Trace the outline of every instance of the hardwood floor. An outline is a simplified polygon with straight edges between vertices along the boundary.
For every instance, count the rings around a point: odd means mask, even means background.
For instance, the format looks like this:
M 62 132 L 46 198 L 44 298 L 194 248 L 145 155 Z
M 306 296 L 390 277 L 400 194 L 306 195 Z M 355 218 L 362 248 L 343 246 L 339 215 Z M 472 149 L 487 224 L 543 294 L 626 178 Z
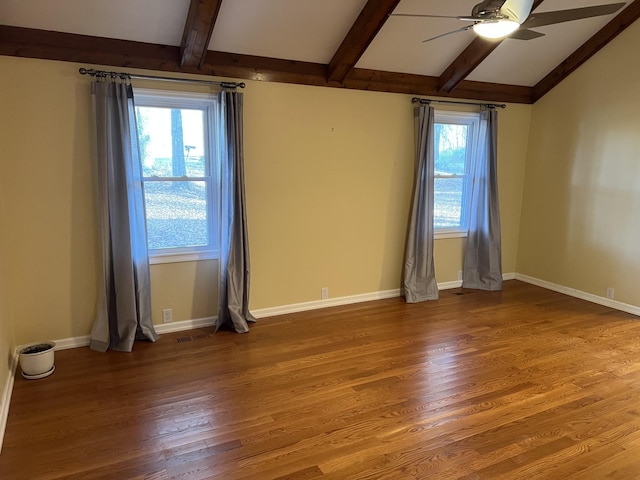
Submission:
M 28 381 L 17 375 L 0 462 L 0 479 L 26 479 L 292 479 L 640 479 L 640 323 L 637 317 L 512 280 L 499 292 L 444 290 L 439 301 L 408 305 L 398 298 L 263 319 L 246 335 L 204 329 L 164 335 L 157 344 L 137 343 L 133 353 L 96 353 L 83 348 L 56 352 L 56 372 L 46 379 Z

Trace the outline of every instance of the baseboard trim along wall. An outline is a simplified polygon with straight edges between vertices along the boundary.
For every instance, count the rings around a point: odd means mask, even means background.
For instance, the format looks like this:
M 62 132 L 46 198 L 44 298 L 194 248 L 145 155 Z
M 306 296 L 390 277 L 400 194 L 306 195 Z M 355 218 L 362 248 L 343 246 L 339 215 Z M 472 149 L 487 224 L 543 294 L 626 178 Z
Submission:
M 256 318 L 265 318 L 273 316 L 291 313 L 295 313 L 312 310 L 330 307 L 364 302 L 397 297 L 401 296 L 403 290 L 399 289 L 392 289 L 383 291 L 332 298 L 327 299 L 293 304 L 254 310 L 252 312 Z M 443 282 L 438 283 L 438 290 L 444 290 L 462 287 L 462 281 L 456 280 L 457 281 Z M 505 280 L 515 278 L 515 274 L 506 274 L 502 276 Z
M 207 317 L 198 319 L 180 321 L 163 324 L 154 325 L 156 332 L 160 334 L 170 333 L 204 327 L 213 326 L 215 321 L 216 317 Z M 89 346 L 90 342 L 90 335 L 85 336 L 73 337 L 70 338 L 55 340 L 56 345 L 55 350 L 63 350 L 73 348 Z
M 390 298 L 396 297 L 400 296 L 400 289 L 389 290 L 341 297 L 330 298 L 322 300 L 313 301 L 298 303 L 275 307 L 252 310 L 252 314 L 257 318 L 264 318 L 291 313 L 295 313 L 330 307 L 350 304 Z
M 1 452 L 3 443 L 4 435 L 6 428 L 10 404 L 14 382 L 15 374 L 17 366 L 17 355 L 13 355 L 7 378 L 0 399 L 0 452 Z
M 640 307 L 613 300 L 568 287 L 518 273 L 513 277 L 517 280 L 570 296 L 608 307 L 631 314 L 640 316 Z
M 401 288 L 383 291 L 332 298 L 253 310 L 252 312 L 256 318 L 264 318 L 291 313 L 295 313 L 324 308 L 370 301 L 397 297 L 401 296 Z M 517 280 L 598 304 L 636 315 L 640 316 L 640 307 L 609 299 L 557 284 L 518 273 L 507 273 L 502 275 L 504 280 Z M 155 325 L 156 331 L 160 334 L 176 332 L 211 326 L 215 324 L 216 317 L 207 317 L 202 318 Z M 90 341 L 89 335 L 56 340 L 56 350 L 60 350 L 88 346 Z M 458 280 L 438 283 L 439 290 L 461 288 L 462 282 Z
M 217 317 L 206 317 L 197 319 L 180 321 L 163 324 L 154 325 L 155 329 L 158 334 L 170 333 L 200 328 L 213 326 Z
M 317 309 L 363 302 L 397 297 L 401 296 L 401 289 L 388 290 L 327 299 L 253 310 L 252 312 L 256 318 L 262 318 Z M 161 334 L 170 333 L 212 326 L 215 324 L 216 317 L 201 318 L 154 325 L 157 333 Z M 90 335 L 55 340 L 57 350 L 62 350 L 88 346 L 90 342 Z M 463 285 L 461 280 L 437 283 L 440 290 L 459 288 Z M 510 280 L 516 278 L 516 273 L 508 273 L 503 275 L 503 280 Z

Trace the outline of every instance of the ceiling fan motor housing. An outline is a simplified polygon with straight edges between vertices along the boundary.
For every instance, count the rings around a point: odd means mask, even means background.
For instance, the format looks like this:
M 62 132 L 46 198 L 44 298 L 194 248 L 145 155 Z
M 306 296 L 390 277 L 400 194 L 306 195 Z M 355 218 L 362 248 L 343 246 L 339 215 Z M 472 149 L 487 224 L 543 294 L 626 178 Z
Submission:
M 533 4 L 533 0 L 486 0 L 473 7 L 471 16 L 480 21 L 485 20 L 494 20 L 503 18 L 507 18 L 521 24 L 530 14 Z
M 486 0 L 480 3 L 479 3 L 473 7 L 472 11 L 471 16 L 479 20 L 495 18 L 495 15 L 499 13 L 502 7 L 505 2 L 504 0 Z
M 501 7 L 500 12 L 505 15 L 510 19 L 522 24 L 529 16 L 533 7 L 533 0 L 506 0 Z

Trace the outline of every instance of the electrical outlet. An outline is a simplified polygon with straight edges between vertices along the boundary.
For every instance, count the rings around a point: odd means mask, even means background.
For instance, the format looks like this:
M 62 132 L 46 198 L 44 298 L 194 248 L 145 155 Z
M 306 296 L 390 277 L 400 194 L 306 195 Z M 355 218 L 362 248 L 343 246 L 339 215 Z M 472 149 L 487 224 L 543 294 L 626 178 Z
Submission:
M 328 299 L 329 296 L 328 287 L 323 287 L 321 290 L 321 299 L 323 300 Z
M 606 289 L 606 297 L 609 299 L 613 300 L 614 298 L 614 288 L 610 287 Z
M 172 309 L 163 309 L 162 312 L 162 317 L 163 323 L 168 323 L 172 322 Z

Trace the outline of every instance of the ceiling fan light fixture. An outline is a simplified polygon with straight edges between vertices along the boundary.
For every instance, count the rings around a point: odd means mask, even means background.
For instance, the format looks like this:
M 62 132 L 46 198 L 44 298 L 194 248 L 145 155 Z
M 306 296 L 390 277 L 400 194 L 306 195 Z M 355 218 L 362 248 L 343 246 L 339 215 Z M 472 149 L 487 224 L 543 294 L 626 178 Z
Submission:
M 484 21 L 474 24 L 472 28 L 479 36 L 490 39 L 499 39 L 507 36 L 517 30 L 520 25 L 518 22 L 508 19 L 497 19 L 495 20 L 490 20 Z

